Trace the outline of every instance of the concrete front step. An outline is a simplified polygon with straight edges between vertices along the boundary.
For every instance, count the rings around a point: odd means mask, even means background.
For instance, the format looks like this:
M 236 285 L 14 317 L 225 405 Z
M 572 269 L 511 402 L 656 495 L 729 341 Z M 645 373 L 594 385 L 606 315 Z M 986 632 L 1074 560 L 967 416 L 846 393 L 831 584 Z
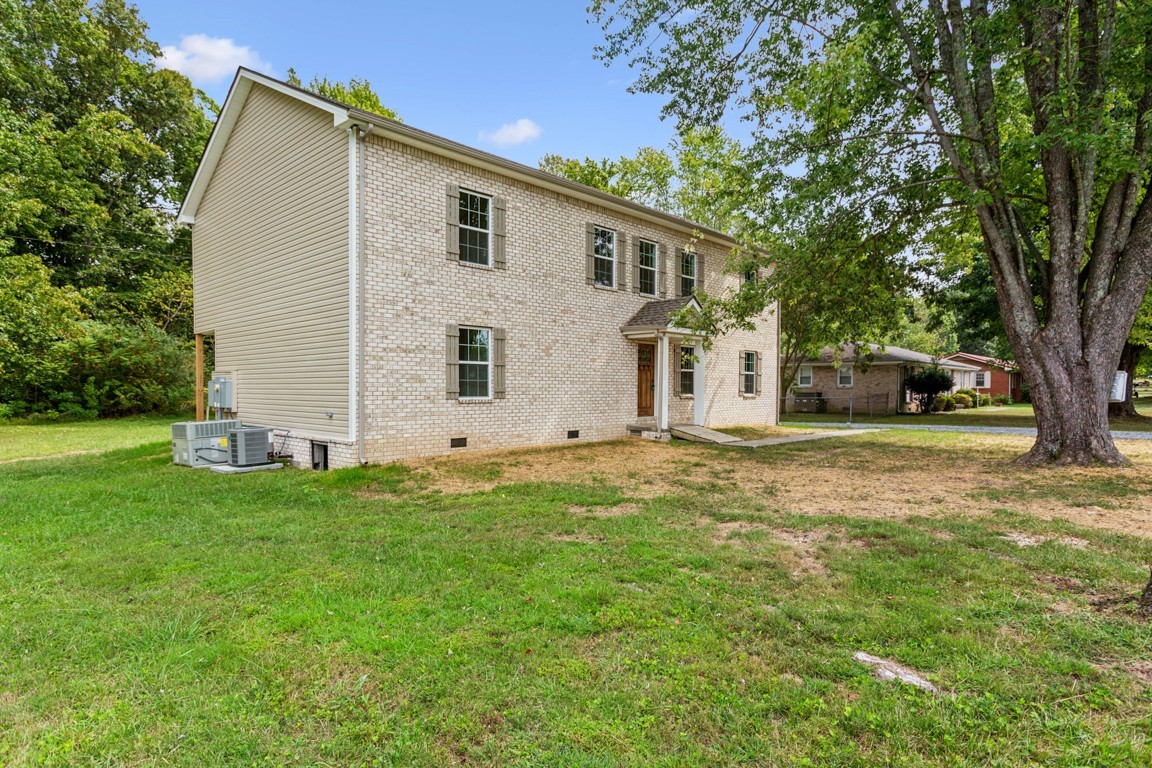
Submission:
M 725 444 L 742 442 L 740 438 L 700 426 L 682 424 L 678 425 L 670 425 L 669 430 L 674 437 L 695 442 L 719 444 Z

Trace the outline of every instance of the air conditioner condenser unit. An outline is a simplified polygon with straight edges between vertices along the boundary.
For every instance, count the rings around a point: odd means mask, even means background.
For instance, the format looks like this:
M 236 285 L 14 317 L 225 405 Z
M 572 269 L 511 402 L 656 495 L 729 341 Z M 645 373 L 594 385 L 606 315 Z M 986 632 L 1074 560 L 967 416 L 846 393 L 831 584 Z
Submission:
M 216 420 L 179 422 L 172 424 L 172 440 L 173 462 L 180 466 L 201 467 L 225 464 L 229 462 L 229 431 L 241 427 L 240 420 Z
M 230 452 L 228 463 L 235 467 L 246 467 L 269 464 L 272 450 L 272 430 L 264 427 L 242 427 L 238 426 L 230 431 L 228 439 Z

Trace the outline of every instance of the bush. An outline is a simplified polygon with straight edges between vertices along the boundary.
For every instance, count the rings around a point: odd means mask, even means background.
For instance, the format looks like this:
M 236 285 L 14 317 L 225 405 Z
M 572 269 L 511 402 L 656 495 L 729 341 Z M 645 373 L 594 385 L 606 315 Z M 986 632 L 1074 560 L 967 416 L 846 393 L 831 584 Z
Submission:
M 979 394 L 979 406 L 984 407 L 988 406 L 992 404 L 992 399 L 990 395 L 984 394 Z
M 961 391 L 954 394 L 952 397 L 954 404 L 957 408 L 971 408 L 974 402 L 973 397 Z
M 936 412 L 955 411 L 956 407 L 956 401 L 954 397 L 949 395 L 939 394 L 933 397 L 931 405 L 931 411 Z
M 989 400 L 991 404 L 1003 406 L 1012 404 L 1012 398 L 1007 394 L 999 394 Z
M 909 374 L 905 380 L 905 387 L 912 395 L 921 413 L 926 413 L 934 403 L 936 397 L 949 391 L 954 385 L 953 375 L 935 365 Z
M 970 399 L 974 401 L 977 396 L 977 394 L 975 390 L 968 388 L 958 389 L 954 394 L 954 396 L 961 395 L 965 395 Z

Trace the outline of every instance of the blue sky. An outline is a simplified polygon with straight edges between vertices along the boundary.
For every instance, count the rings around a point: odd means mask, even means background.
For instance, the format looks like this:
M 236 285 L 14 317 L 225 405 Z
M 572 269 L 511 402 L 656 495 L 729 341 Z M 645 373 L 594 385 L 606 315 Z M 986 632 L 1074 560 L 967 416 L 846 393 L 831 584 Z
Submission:
M 513 0 L 363 3 L 243 0 L 135 0 L 154 40 L 166 48 L 166 63 L 190 76 L 194 83 L 222 102 L 236 66 L 240 63 L 282 78 L 290 66 L 306 81 L 315 73 L 343 81 L 355 75 L 369 80 L 382 99 L 410 125 L 535 166 L 543 153 L 597 157 L 633 154 L 639 146 L 665 146 L 675 131 L 672 122 L 659 120 L 662 98 L 626 93 L 634 73 L 621 63 L 607 69 L 592 53 L 603 34 L 586 14 L 586 0 Z

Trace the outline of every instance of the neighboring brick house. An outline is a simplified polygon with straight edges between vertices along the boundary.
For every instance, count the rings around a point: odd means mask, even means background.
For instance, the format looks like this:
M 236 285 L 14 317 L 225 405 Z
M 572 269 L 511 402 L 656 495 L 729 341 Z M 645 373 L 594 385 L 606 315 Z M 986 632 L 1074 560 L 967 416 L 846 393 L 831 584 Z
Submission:
M 975 372 L 976 367 L 960 362 L 936 359 L 929 355 L 893 346 L 870 345 L 871 357 L 867 364 L 857 362 L 859 344 L 849 344 L 838 354 L 834 347 L 825 347 L 817 356 L 806 359 L 798 368 L 796 381 L 786 402 L 788 412 L 845 412 L 850 410 L 859 415 L 878 415 L 914 412 L 918 408 L 904 386 L 907 375 L 934 364 L 946 369 L 956 377 Z
M 967 364 L 976 367 L 977 371 L 965 373 L 962 378 L 958 377 L 957 388 L 968 388 L 993 397 L 1006 394 L 1014 402 L 1023 402 L 1021 375 L 1015 363 L 990 357 L 961 352 L 945 356 L 945 360 Z
M 678 309 L 691 305 L 698 287 L 714 294 L 739 288 L 741 278 L 724 270 L 736 243 L 722 233 L 286 85 L 248 70 L 239 70 L 179 217 L 192 228 L 195 333 L 213 341 L 215 373 L 232 378 L 235 394 L 230 413 L 246 423 L 273 427 L 300 465 L 324 459 L 333 467 L 448 453 L 453 450 L 534 445 L 615 438 L 638 432 L 666 433 L 670 425 L 775 424 L 777 417 L 778 329 L 775 311 L 765 311 L 754 331 L 733 331 L 704 349 L 699 338 L 672 323 Z

